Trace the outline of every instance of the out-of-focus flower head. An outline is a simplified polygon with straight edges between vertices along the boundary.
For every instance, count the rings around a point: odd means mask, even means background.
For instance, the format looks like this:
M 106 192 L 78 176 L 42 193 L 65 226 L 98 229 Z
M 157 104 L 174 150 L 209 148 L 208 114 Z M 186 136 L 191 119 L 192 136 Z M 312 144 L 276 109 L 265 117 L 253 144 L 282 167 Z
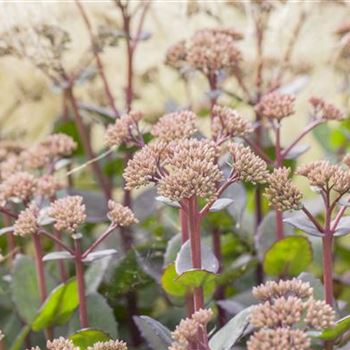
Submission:
M 294 114 L 294 110 L 295 96 L 288 94 L 282 94 L 277 92 L 273 92 L 263 96 L 260 101 L 256 107 L 256 111 L 263 117 L 269 120 L 273 120 L 280 121 L 285 118 L 293 114 Z
M 138 123 L 143 117 L 142 113 L 134 111 L 129 112 L 129 113 L 122 116 L 116 120 L 114 124 L 108 126 L 105 135 L 105 143 L 108 147 L 119 146 L 122 144 L 131 145 L 135 144 L 135 139 L 138 135 Z
M 167 172 L 159 181 L 158 191 L 160 195 L 175 201 L 180 201 L 184 199 L 188 199 L 195 196 L 210 200 L 216 198 L 216 189 L 217 183 L 223 180 L 223 175 L 215 161 L 218 155 L 218 150 L 214 143 L 207 140 L 188 139 L 172 143 L 172 156 L 168 159 L 166 167 Z
M 37 180 L 37 194 L 49 198 L 55 195 L 57 191 L 63 188 L 63 184 L 55 179 L 54 176 L 50 175 L 46 175 L 39 177 Z
M 38 222 L 37 224 L 39 214 L 39 210 L 38 206 L 34 203 L 31 203 L 28 207 L 20 212 L 18 218 L 15 223 L 14 226 L 14 234 L 23 237 L 36 234 L 38 231 L 39 227 Z
M 233 70 L 237 69 L 241 58 L 241 53 L 237 47 L 236 41 L 242 37 L 235 32 L 230 30 L 214 29 L 204 29 L 195 33 L 189 42 L 186 60 L 191 67 L 202 72 L 207 75 L 214 74 L 222 70 Z
M 70 234 L 75 234 L 79 226 L 84 223 L 86 218 L 85 207 L 83 203 L 83 198 L 80 196 L 68 196 L 57 200 L 52 203 L 49 208 L 49 216 L 53 218 L 55 221 L 54 227 L 59 231 L 65 231 Z
M 243 118 L 237 111 L 230 108 L 217 105 L 215 105 L 213 109 L 211 131 L 212 129 L 212 136 L 214 140 L 218 140 L 223 139 L 230 137 L 244 136 L 252 132 L 253 128 L 252 124 Z
M 294 184 L 290 181 L 289 177 L 290 169 L 282 167 L 280 168 L 274 169 L 273 173 L 268 177 L 268 182 L 269 184 L 265 191 L 264 195 L 268 200 L 270 205 L 274 208 L 280 211 L 297 210 L 301 208 L 302 204 L 301 202 L 302 198 L 302 194 Z
M 111 199 L 108 203 L 108 207 L 109 211 L 108 210 L 107 216 L 112 222 L 118 226 L 122 227 L 126 227 L 131 225 L 137 223 L 138 221 L 131 209 L 127 207 L 115 202 Z
M 345 118 L 343 112 L 338 109 L 337 107 L 332 104 L 325 101 L 324 99 L 316 97 L 310 97 L 309 101 L 312 107 L 312 117 L 315 119 L 319 119 L 327 121 L 333 120 L 340 121 L 344 119 Z
M 152 135 L 156 137 L 160 140 L 166 142 L 171 142 L 171 141 L 189 138 L 196 132 L 196 121 L 197 117 L 195 113 L 186 110 L 184 111 L 176 112 L 167 114 L 160 118 L 157 123 L 153 126 L 151 131 Z
M 0 202 L 3 204 L 9 200 L 13 198 L 17 199 L 23 202 L 29 201 L 35 193 L 37 186 L 37 182 L 34 176 L 27 172 L 18 172 L 11 175 L 4 180 L 0 185 Z

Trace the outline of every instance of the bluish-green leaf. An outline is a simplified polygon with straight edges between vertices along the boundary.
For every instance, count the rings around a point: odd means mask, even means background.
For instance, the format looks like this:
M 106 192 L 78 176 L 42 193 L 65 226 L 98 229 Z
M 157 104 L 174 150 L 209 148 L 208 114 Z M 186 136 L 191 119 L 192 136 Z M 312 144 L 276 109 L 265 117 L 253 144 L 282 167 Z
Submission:
M 170 331 L 164 326 L 159 322 L 147 316 L 134 316 L 134 320 L 140 332 L 148 344 L 151 349 L 158 350 L 167 350 L 170 345 L 172 341 Z

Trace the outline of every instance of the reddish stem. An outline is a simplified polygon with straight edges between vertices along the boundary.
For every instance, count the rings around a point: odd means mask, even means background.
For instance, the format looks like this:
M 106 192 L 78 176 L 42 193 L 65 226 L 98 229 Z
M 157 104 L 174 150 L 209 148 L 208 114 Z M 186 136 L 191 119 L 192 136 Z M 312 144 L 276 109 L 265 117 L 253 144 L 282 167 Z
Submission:
M 79 307 L 79 312 L 80 324 L 81 328 L 88 328 L 88 321 L 87 308 L 85 291 L 84 268 L 82 260 L 82 254 L 81 243 L 80 239 L 74 239 L 75 251 L 75 266 L 77 283 L 78 287 Z
M 60 274 L 61 281 L 63 284 L 67 280 L 68 276 L 64 260 L 58 260 L 57 262 L 59 274 Z M 54 234 L 57 239 L 55 242 L 54 240 L 55 248 L 58 251 L 62 251 L 62 247 L 61 246 L 57 241 L 60 241 L 61 241 L 61 232 L 55 229 L 54 230 Z
M 199 227 L 199 220 L 197 208 L 197 199 L 195 196 L 189 199 L 189 218 L 190 240 L 192 261 L 192 265 L 194 269 L 201 269 L 202 265 L 201 254 L 201 239 Z M 202 308 L 203 308 L 204 304 L 203 289 L 200 287 L 194 289 L 194 312 Z
M 83 144 L 84 149 L 89 159 L 92 160 L 96 157 L 92 148 L 90 140 L 78 107 L 78 105 L 73 92 L 73 88 L 69 87 L 66 91 L 69 99 L 71 103 L 75 117 L 79 134 Z M 100 185 L 105 195 L 107 202 L 111 197 L 111 189 L 108 182 L 106 178 L 103 174 L 102 170 L 98 162 L 96 160 L 90 164 Z
M 47 293 L 46 280 L 44 266 L 42 259 L 43 254 L 40 236 L 38 233 L 32 235 L 33 245 L 34 243 L 35 257 L 35 264 L 36 268 L 37 280 L 39 292 L 41 304 L 43 304 L 45 301 L 47 297 Z M 49 340 L 53 339 L 53 331 L 50 327 L 46 331 L 46 336 Z
M 96 45 L 91 24 L 86 12 L 83 6 L 79 0 L 74 0 L 80 12 L 85 24 L 90 37 L 92 48 L 95 58 L 98 69 L 98 71 L 103 83 L 104 89 L 110 105 L 116 118 L 119 117 L 119 113 L 115 105 L 114 98 L 110 88 L 104 71 L 104 67 L 97 48 Z
M 12 231 L 6 234 L 7 242 L 7 246 L 9 262 L 9 267 L 11 268 L 13 265 L 13 261 L 15 257 L 17 251 L 15 238 Z M 10 215 L 4 213 L 3 215 L 3 219 L 4 227 L 12 226 L 11 225 L 11 216 L 8 216 Z
M 276 160 L 275 158 L 276 166 L 277 168 L 282 166 L 283 164 L 283 157 L 281 152 L 280 129 L 280 123 L 278 123 L 275 128 L 275 154 Z M 276 236 L 277 240 L 280 240 L 284 238 L 283 216 L 282 212 L 278 210 L 277 210 L 275 211 L 276 221 Z
M 188 216 L 184 208 L 180 208 L 179 212 L 181 228 L 181 238 L 182 244 L 186 243 L 187 242 L 189 238 L 188 225 Z M 194 307 L 193 298 L 191 294 L 187 294 L 185 297 L 187 313 L 188 318 L 189 316 L 190 318 L 194 311 Z

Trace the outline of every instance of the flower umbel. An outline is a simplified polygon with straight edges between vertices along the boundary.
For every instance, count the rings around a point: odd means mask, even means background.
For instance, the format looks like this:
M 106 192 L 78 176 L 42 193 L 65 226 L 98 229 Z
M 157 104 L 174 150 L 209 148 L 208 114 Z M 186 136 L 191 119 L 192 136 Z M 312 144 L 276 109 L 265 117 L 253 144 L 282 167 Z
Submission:
M 122 205 L 111 200 L 109 200 L 108 205 L 109 212 L 107 213 L 107 217 L 115 224 L 118 226 L 122 227 L 126 227 L 131 225 L 137 223 L 138 221 L 135 216 L 131 209 Z
M 60 231 L 66 231 L 71 234 L 74 234 L 80 225 L 85 221 L 86 217 L 85 210 L 85 206 L 83 203 L 83 198 L 80 196 L 68 196 L 63 198 L 59 199 L 52 203 L 49 209 L 49 216 L 55 220 L 55 228 Z
M 69 340 L 62 337 L 60 337 L 51 341 L 47 341 L 47 349 L 50 350 L 79 350 L 79 347 L 74 346 L 73 342 Z
M 87 350 L 128 350 L 127 344 L 123 341 L 117 340 L 109 340 L 111 341 L 102 342 L 98 342 L 93 345 L 88 347 Z
M 182 111 L 178 112 L 167 114 L 160 118 L 158 122 L 154 125 L 151 131 L 152 135 L 159 138 L 161 141 L 168 142 L 175 140 L 181 139 L 185 139 L 191 137 L 196 131 L 196 121 L 197 117 L 196 114 L 190 111 Z
M 269 173 L 267 169 L 267 165 L 265 161 L 258 156 L 254 154 L 250 148 L 237 143 L 230 143 L 228 148 L 233 160 L 233 167 L 240 180 L 250 182 L 254 184 L 259 183 L 265 183 L 268 177 Z
M 216 196 L 216 187 L 218 182 L 223 180 L 223 175 L 216 163 L 215 160 L 218 155 L 218 151 L 214 143 L 206 140 L 201 140 L 192 139 L 188 140 L 183 140 L 176 143 L 172 144 L 172 155 L 168 160 L 166 167 L 167 173 L 159 181 L 158 193 L 161 195 L 175 201 L 180 201 L 184 199 L 188 199 L 195 195 L 205 199 L 214 199 Z
M 293 114 L 294 114 L 294 108 L 295 96 L 287 94 L 283 94 L 276 92 L 272 92 L 262 97 L 261 101 L 256 107 L 257 112 L 262 116 L 268 119 L 280 121 L 285 118 Z
M 35 234 L 38 232 L 39 226 L 37 222 L 39 214 L 39 210 L 38 206 L 34 203 L 32 203 L 25 209 L 20 212 L 18 218 L 15 223 L 14 226 L 14 234 L 23 237 Z
M 297 188 L 289 179 L 290 169 L 284 168 L 276 168 L 273 172 L 268 178 L 269 185 L 266 189 L 264 195 L 268 200 L 270 205 L 277 210 L 282 211 L 293 210 L 297 210 L 301 208 L 302 204 L 301 202 L 302 198 L 302 194 Z
M 251 123 L 247 121 L 235 110 L 217 105 L 215 105 L 213 109 L 212 120 L 212 135 L 215 140 L 230 137 L 245 136 L 253 131 L 253 127 Z

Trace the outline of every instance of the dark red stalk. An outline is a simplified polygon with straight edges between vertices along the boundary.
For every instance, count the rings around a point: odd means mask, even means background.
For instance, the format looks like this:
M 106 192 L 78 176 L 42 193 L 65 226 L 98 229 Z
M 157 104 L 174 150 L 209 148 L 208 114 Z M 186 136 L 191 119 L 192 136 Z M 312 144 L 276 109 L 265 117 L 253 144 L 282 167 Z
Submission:
M 277 168 L 282 166 L 283 164 L 283 157 L 281 152 L 280 129 L 281 126 L 279 121 L 275 127 L 275 154 L 276 160 L 275 158 L 276 166 Z M 283 216 L 282 212 L 278 210 L 277 210 L 275 211 L 276 219 L 276 236 L 277 240 L 280 240 L 284 238 Z
M 187 209 L 188 211 L 188 204 L 186 209 L 182 208 L 179 209 L 179 213 L 181 228 L 181 240 L 182 244 L 186 243 L 187 242 L 189 238 L 188 225 L 188 216 L 186 212 Z M 187 311 L 187 315 L 189 318 L 193 314 L 194 310 L 193 296 L 191 294 L 187 294 L 185 297 L 186 307 Z
M 105 92 L 107 97 L 109 101 L 110 106 L 116 118 L 119 117 L 119 113 L 115 105 L 114 98 L 112 94 L 105 74 L 104 67 L 97 48 L 96 45 L 91 24 L 86 12 L 83 6 L 79 0 L 74 0 L 77 6 L 83 19 L 90 37 L 92 48 L 95 58 L 98 69 L 98 72 L 102 80 Z
M 7 244 L 8 256 L 9 260 L 8 260 L 10 269 L 13 265 L 13 261 L 15 257 L 17 251 L 15 238 L 12 232 L 8 232 L 6 236 L 7 240 Z M 3 213 L 3 219 L 4 227 L 12 226 L 11 225 L 11 216 L 5 213 Z
M 73 88 L 71 86 L 66 89 L 67 96 L 71 103 L 77 125 L 78 130 L 80 138 L 81 138 L 84 149 L 89 159 L 92 160 L 96 157 L 92 148 L 88 133 L 84 124 L 79 110 L 78 105 L 73 92 Z M 91 163 L 92 169 L 106 197 L 106 201 L 111 198 L 111 189 L 108 182 L 106 177 L 104 176 L 101 168 L 98 162 L 96 161 Z
M 197 208 L 197 199 L 194 195 L 193 197 L 189 199 L 189 215 L 188 213 L 189 221 L 189 230 L 191 250 L 192 261 L 192 265 L 194 269 L 201 269 L 202 265 L 201 254 L 201 239 L 199 225 L 199 214 Z M 204 307 L 204 302 L 203 289 L 200 287 L 194 289 L 194 312 Z
M 82 258 L 81 242 L 79 238 L 74 240 L 75 250 L 75 265 L 77 284 L 78 288 L 79 306 L 79 312 L 80 324 L 81 328 L 88 328 L 88 320 L 86 300 L 85 290 L 84 269 Z
M 35 255 L 35 262 L 37 277 L 38 288 L 41 302 L 42 305 L 44 303 L 47 297 L 46 277 L 45 276 L 44 264 L 42 260 L 43 253 L 40 236 L 38 233 L 32 235 L 32 240 L 34 245 Z M 50 327 L 46 331 L 46 335 L 49 340 L 53 339 L 53 331 Z
M 58 260 L 57 263 L 59 273 L 61 280 L 62 283 L 65 283 L 66 279 L 67 281 L 68 276 L 64 260 Z M 54 235 L 56 236 L 57 240 L 61 240 L 61 232 L 57 231 L 59 230 L 54 230 Z M 62 251 L 62 247 L 56 241 L 54 242 L 55 246 L 55 250 L 60 251 Z

